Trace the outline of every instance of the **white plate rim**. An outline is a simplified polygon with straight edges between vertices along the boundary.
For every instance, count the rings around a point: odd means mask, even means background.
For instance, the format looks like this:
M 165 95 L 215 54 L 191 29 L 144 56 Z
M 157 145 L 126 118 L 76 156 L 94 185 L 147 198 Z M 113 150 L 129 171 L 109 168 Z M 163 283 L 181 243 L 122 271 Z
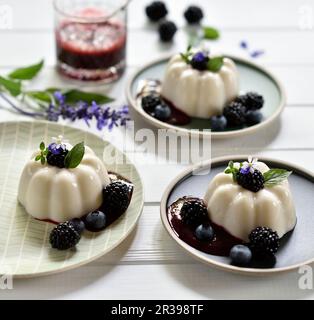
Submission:
M 166 63 L 173 55 L 167 54 L 146 64 L 134 72 L 127 81 L 125 92 L 129 106 L 149 123 L 155 127 L 161 129 L 169 129 L 173 130 L 177 133 L 187 134 L 192 137 L 197 136 L 197 137 L 201 136 L 206 138 L 221 139 L 233 138 L 255 133 L 273 123 L 282 113 L 286 104 L 287 99 L 286 92 L 281 81 L 270 71 L 266 68 L 247 59 L 233 55 L 224 54 L 224 56 L 248 65 L 253 68 L 259 70 L 273 80 L 277 87 L 281 97 L 279 105 L 274 113 L 267 119 L 256 125 L 242 129 L 220 132 L 206 132 L 194 133 L 192 129 L 180 128 L 180 127 L 163 122 L 156 119 L 147 114 L 142 108 L 139 108 L 132 95 L 132 85 L 136 78 L 145 70 L 157 64 Z
M 297 269 L 305 265 L 314 263 L 314 258 L 286 267 L 261 269 L 251 268 L 243 268 L 219 262 L 209 257 L 205 258 L 203 254 L 198 250 L 189 245 L 179 238 L 178 237 L 170 226 L 167 216 L 167 205 L 168 199 L 176 185 L 191 173 L 192 171 L 205 169 L 209 167 L 213 164 L 217 164 L 221 162 L 227 162 L 231 159 L 236 161 L 248 158 L 248 155 L 233 155 L 229 156 L 226 156 L 214 158 L 189 167 L 183 171 L 172 180 L 167 187 L 162 196 L 160 208 L 160 217 L 164 227 L 172 239 L 190 255 L 199 261 L 220 270 L 240 274 L 254 276 L 263 276 L 289 272 Z M 258 156 L 259 160 L 266 162 L 270 162 L 279 163 L 285 166 L 296 169 L 295 171 L 301 172 L 305 175 L 309 176 L 309 178 L 314 180 L 314 173 L 293 163 L 270 157 Z

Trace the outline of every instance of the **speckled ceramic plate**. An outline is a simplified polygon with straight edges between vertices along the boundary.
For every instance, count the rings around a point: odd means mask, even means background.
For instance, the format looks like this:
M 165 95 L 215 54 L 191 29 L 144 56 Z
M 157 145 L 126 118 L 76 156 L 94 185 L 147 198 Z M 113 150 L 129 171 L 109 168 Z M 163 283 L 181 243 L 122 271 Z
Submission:
M 250 127 L 229 129 L 223 132 L 209 132 L 207 131 L 202 133 L 205 137 L 220 138 L 229 138 L 247 134 L 252 134 L 257 130 L 261 129 L 270 124 L 279 117 L 286 103 L 286 98 L 284 90 L 279 80 L 270 72 L 264 68 L 247 60 L 233 56 L 225 55 L 230 58 L 236 63 L 240 76 L 240 92 L 243 93 L 251 91 L 255 91 L 263 95 L 265 100 L 265 104 L 262 110 L 264 120 L 259 124 Z M 193 118 L 190 124 L 183 126 L 167 124 L 152 117 L 143 110 L 140 104 L 136 101 L 136 97 L 141 80 L 154 79 L 162 80 L 164 75 L 165 69 L 170 58 L 169 56 L 153 62 L 143 67 L 134 74 L 130 79 L 127 85 L 126 92 L 130 106 L 147 121 L 154 126 L 158 128 L 174 129 L 178 132 L 193 134 L 193 129 L 200 129 L 198 130 L 210 129 L 210 125 L 208 120 Z
M 19 179 L 24 165 L 34 150 L 38 148 L 39 143 L 44 140 L 49 141 L 53 136 L 63 135 L 73 144 L 83 141 L 95 151 L 98 157 L 102 158 L 104 148 L 109 143 L 92 134 L 69 127 L 47 122 L 8 122 L 0 124 L 0 203 L 0 274 L 11 274 L 17 277 L 30 277 L 55 273 L 78 267 L 94 260 L 107 253 L 123 241 L 135 227 L 142 211 L 143 203 L 143 187 L 138 171 L 129 161 L 124 161 L 124 164 L 106 164 L 108 170 L 118 173 L 134 183 L 134 192 L 130 206 L 124 215 L 104 231 L 99 233 L 93 233 L 85 232 L 75 250 L 59 251 L 50 248 L 49 239 L 49 234 L 54 225 L 36 220 L 29 216 L 18 202 L 17 197 Z M 121 155 L 122 159 L 127 159 L 116 148 L 112 147 L 115 153 Z
M 296 208 L 297 218 L 297 224 L 293 232 L 287 238 L 282 246 L 276 255 L 277 262 L 274 268 L 264 269 L 241 268 L 230 265 L 230 260 L 226 257 L 220 257 L 207 254 L 196 249 L 183 242 L 172 229 L 168 221 L 167 214 L 167 207 L 176 200 L 183 196 L 194 196 L 203 198 L 210 181 L 216 174 L 223 171 L 227 166 L 230 159 L 237 161 L 244 161 L 248 156 L 229 156 L 227 157 L 214 159 L 210 162 L 207 162 L 186 170 L 172 181 L 166 190 L 162 198 L 161 207 L 161 218 L 166 229 L 172 238 L 185 250 L 194 257 L 207 264 L 221 269 L 227 271 L 253 275 L 262 275 L 271 274 L 293 270 L 303 265 L 314 262 L 314 217 L 313 213 L 314 203 L 314 174 L 295 165 L 286 162 L 268 158 L 259 157 L 259 160 L 267 163 L 270 167 L 277 168 L 281 168 L 294 171 L 289 179 Z

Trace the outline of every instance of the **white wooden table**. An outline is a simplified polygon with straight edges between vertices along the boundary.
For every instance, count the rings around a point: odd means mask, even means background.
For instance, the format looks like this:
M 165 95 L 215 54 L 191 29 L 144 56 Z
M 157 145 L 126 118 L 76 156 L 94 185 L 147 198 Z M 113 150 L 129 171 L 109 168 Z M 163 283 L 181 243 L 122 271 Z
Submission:
M 153 164 L 138 164 L 146 190 L 146 200 L 143 215 L 135 232 L 119 247 L 107 256 L 76 270 L 48 277 L 24 280 L 14 280 L 14 290 L 0 290 L 0 299 L 180 299 L 243 299 L 247 298 L 266 299 L 307 299 L 314 298 L 314 291 L 298 290 L 298 272 L 266 278 L 253 278 L 224 273 L 210 268 L 195 261 L 184 253 L 166 234 L 159 219 L 159 202 L 164 189 L 172 178 L 182 170 L 183 166 L 164 165 L 156 168 Z M 182 12 L 189 2 L 199 3 L 206 11 L 206 24 L 216 26 L 222 31 L 221 39 L 211 45 L 229 53 L 247 57 L 246 52 L 240 49 L 239 42 L 246 39 L 253 48 L 265 50 L 266 54 L 258 59 L 259 63 L 269 68 L 282 80 L 288 95 L 288 104 L 279 123 L 254 136 L 212 143 L 212 156 L 245 153 L 266 155 L 291 161 L 313 170 L 314 146 L 314 0 L 262 0 L 210 0 L 173 0 L 167 1 L 171 13 L 170 17 L 183 27 Z M 45 69 L 32 86 L 40 88 L 50 85 L 58 86 L 64 84 L 54 70 L 55 59 L 53 33 L 53 12 L 50 0 L 0 0 L 0 6 L 6 4 L 13 10 L 13 27 L 9 30 L 0 30 L 0 73 L 4 73 L 15 67 L 30 64 L 44 57 L 46 61 Z M 128 68 L 123 78 L 113 86 L 103 90 L 118 99 L 120 104 L 125 103 L 124 89 L 127 77 L 139 67 L 164 53 L 184 50 L 187 42 L 185 32 L 180 29 L 172 46 L 158 43 L 157 35 L 147 23 L 143 11 L 144 5 L 150 0 L 134 0 L 130 7 L 129 20 Z M 0 104 L 0 121 L 23 118 L 8 111 L 6 105 Z M 105 132 L 105 136 L 118 145 L 122 142 L 119 129 L 111 133 Z M 148 126 L 138 120 L 138 127 Z M 84 124 L 78 122 L 77 126 L 87 129 Z

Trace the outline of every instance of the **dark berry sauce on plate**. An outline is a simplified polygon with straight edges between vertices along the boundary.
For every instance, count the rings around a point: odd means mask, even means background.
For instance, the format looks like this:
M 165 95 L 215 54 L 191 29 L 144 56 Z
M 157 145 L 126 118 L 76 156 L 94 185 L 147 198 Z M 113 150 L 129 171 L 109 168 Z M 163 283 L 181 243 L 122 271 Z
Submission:
M 215 236 L 213 240 L 207 242 L 198 240 L 195 235 L 195 229 L 183 223 L 181 219 L 180 212 L 181 208 L 183 204 L 186 200 L 192 200 L 197 198 L 188 197 L 184 197 L 179 199 L 172 204 L 168 208 L 168 220 L 171 227 L 178 237 L 185 242 L 196 249 L 209 254 L 217 256 L 229 256 L 230 251 L 233 246 L 244 243 L 243 241 L 233 236 L 220 226 L 216 225 L 207 218 L 202 223 L 206 225 L 210 224 L 214 230 Z

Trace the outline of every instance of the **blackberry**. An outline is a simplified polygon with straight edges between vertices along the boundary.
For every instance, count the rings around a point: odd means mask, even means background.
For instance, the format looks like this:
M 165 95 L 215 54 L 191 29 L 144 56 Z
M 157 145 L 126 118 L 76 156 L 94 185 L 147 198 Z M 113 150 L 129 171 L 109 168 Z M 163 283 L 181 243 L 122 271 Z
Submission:
M 180 212 L 183 223 L 184 223 L 191 226 L 197 226 L 201 224 L 208 215 L 207 208 L 201 199 L 191 199 L 190 200 L 186 200 L 183 205 Z
M 208 67 L 209 57 L 202 52 L 197 52 L 192 58 L 191 62 L 191 66 L 195 69 L 199 70 L 200 71 L 208 70 Z
M 225 108 L 224 109 L 223 114 L 226 118 L 229 126 L 240 126 L 246 123 L 245 115 L 245 111 L 246 111 L 242 104 L 241 104 L 237 102 L 232 102 Z
M 190 24 L 194 24 L 198 23 L 203 19 L 204 15 L 202 9 L 196 6 L 189 6 L 185 12 L 184 11 L 184 16 L 188 23 Z
M 251 191 L 256 193 L 257 192 L 264 188 L 264 179 L 263 175 L 259 170 L 255 169 L 253 173 L 250 172 L 246 173 L 242 173 L 240 170 L 237 174 L 237 183 L 244 188 Z
M 241 104 L 245 107 L 247 111 L 251 111 L 258 110 L 262 108 L 264 104 L 264 100 L 263 96 L 255 92 L 248 92 L 247 94 L 243 95 L 241 95 L 235 99 L 235 102 L 237 102 Z
M 156 22 L 165 17 L 168 13 L 167 7 L 166 6 L 164 2 L 160 1 L 155 1 L 148 5 L 145 10 L 147 16 L 151 21 Z
M 75 228 L 71 222 L 66 222 L 60 224 L 54 228 L 50 234 L 50 243 L 53 249 L 54 248 L 60 250 L 66 250 L 72 248 L 76 246 L 80 240 L 81 237 L 80 234 Z
M 141 102 L 143 109 L 147 112 L 153 112 L 156 107 L 162 103 L 160 97 L 154 94 L 150 94 L 142 98 L 142 102 Z
M 47 158 L 47 163 L 52 166 L 55 166 L 60 168 L 64 168 L 65 166 L 64 162 L 65 158 L 67 155 L 69 151 L 66 149 L 64 150 L 62 150 L 61 153 L 57 154 L 53 154 L 52 152 L 48 151 Z
M 174 22 L 168 21 L 163 21 L 159 26 L 158 30 L 161 41 L 166 42 L 171 42 L 174 36 L 177 31 L 177 27 Z
M 272 230 L 271 228 L 265 227 L 258 227 L 252 231 L 249 236 L 249 245 L 251 249 L 258 253 L 263 253 L 274 254 L 278 251 L 280 244 L 279 236 L 278 236 L 277 232 Z
M 115 181 L 110 184 L 104 188 L 103 193 L 103 211 L 110 214 L 111 213 L 120 214 L 124 213 L 127 209 L 130 203 L 132 195 L 133 190 L 133 186 L 122 181 Z

